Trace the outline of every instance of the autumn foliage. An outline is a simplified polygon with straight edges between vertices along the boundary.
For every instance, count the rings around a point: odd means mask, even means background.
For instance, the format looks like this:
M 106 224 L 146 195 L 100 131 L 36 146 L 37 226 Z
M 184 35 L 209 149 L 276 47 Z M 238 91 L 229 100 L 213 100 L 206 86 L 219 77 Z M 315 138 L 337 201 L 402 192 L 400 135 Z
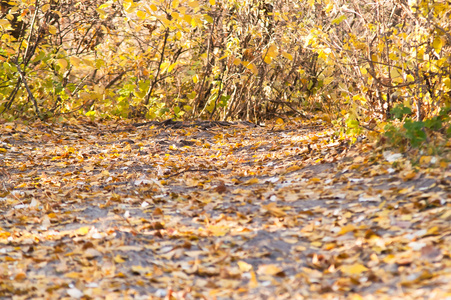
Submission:
M 53 124 L 37 121 L 28 126 L 16 121 L 0 124 L 0 227 L 0 299 L 7 299 L 250 299 L 446 299 L 450 296 L 451 194 L 450 151 L 437 155 L 392 152 L 366 140 L 352 145 L 334 139 L 335 130 L 330 124 L 308 121 L 291 124 L 276 122 L 263 127 L 247 122 L 194 121 L 150 122 L 133 126 L 127 120 L 96 122 L 74 119 L 69 122 Z
M 290 1 L 176 0 L 71 1 L 38 0 L 34 1 L 2 1 L 0 53 L 1 69 L 0 110 L 9 118 L 37 116 L 42 119 L 77 112 L 91 117 L 202 118 L 221 120 L 245 119 L 257 122 L 266 118 L 296 115 L 304 118 L 319 110 L 346 124 L 348 131 L 358 134 L 362 126 L 393 118 L 397 111 L 401 111 L 400 121 L 408 119 L 418 122 L 435 117 L 449 106 L 451 86 L 451 40 L 450 3 L 445 1 L 392 1 L 368 3 L 363 1 Z
M 17 299 L 349 299 L 448 299 L 451 294 L 451 187 L 451 2 L 414 0 L 362 1 L 300 0 L 0 0 L 0 298 Z

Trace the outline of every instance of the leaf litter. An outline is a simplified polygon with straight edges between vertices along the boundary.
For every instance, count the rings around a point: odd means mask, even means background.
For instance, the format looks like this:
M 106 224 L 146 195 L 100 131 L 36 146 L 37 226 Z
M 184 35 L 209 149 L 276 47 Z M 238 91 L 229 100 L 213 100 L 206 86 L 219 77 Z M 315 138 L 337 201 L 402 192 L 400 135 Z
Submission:
M 0 262 L 0 297 L 18 299 L 61 298 L 84 299 L 333 299 L 443 299 L 451 296 L 451 214 L 450 191 L 451 174 L 445 153 L 442 158 L 424 155 L 415 160 L 365 139 L 353 145 L 336 138 L 331 125 L 320 121 L 290 123 L 276 122 L 263 127 L 248 123 L 208 122 L 98 123 L 71 119 L 70 125 L 5 123 L 1 125 Z

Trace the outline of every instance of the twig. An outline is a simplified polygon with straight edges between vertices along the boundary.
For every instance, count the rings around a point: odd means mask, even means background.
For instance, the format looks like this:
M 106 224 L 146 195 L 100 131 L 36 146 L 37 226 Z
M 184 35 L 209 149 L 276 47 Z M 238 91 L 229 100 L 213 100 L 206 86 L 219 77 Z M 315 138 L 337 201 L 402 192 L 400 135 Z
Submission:
M 267 101 L 275 103 L 277 103 L 285 105 L 299 115 L 303 118 L 310 120 L 310 117 L 297 110 L 291 106 L 291 104 L 285 101 L 275 100 L 268 99 Z
M 32 101 L 35 109 L 35 112 L 37 116 L 40 120 L 43 120 L 42 116 L 40 112 L 38 104 L 35 97 L 34 96 L 28 85 L 24 72 L 21 70 L 20 65 L 19 63 L 16 63 L 16 66 L 22 82 L 24 85 L 27 91 L 28 95 Z
M 1 113 L 5 112 L 5 110 L 10 108 L 20 87 L 21 83 L 24 83 L 26 88 L 29 95 L 32 100 L 35 107 L 35 110 L 39 118 L 42 119 L 39 110 L 36 100 L 33 96 L 28 86 L 25 82 L 25 78 L 20 68 L 20 64 L 19 62 L 21 46 L 19 46 L 17 55 L 16 60 L 16 65 L 19 71 L 20 78 L 18 79 L 15 87 L 8 97 L 8 100 Z M 33 52 L 30 56 L 31 47 L 30 49 L 31 40 L 33 36 L 33 32 L 34 26 L 36 22 L 38 11 L 39 4 L 39 0 L 35 0 L 35 11 L 33 17 L 32 22 L 30 26 L 31 30 L 27 42 L 27 46 L 24 54 L 22 59 L 24 66 L 24 73 L 26 67 L 34 52 L 39 41 L 39 35 L 34 47 Z
M 124 76 L 127 72 L 128 71 L 122 71 L 105 86 L 105 90 L 109 88 L 113 85 Z
M 203 91 L 206 78 L 209 74 L 211 68 L 210 65 L 210 61 L 211 43 L 216 21 L 214 21 L 212 25 L 212 26 L 209 38 L 207 44 L 207 53 L 205 69 L 205 73 L 202 80 L 197 96 L 196 103 L 196 107 L 199 107 L 204 97 L 203 96 Z M 208 100 L 204 108 L 201 113 L 202 114 L 205 110 L 208 104 Z M 193 112 L 197 110 L 198 109 L 194 110 L 193 111 Z
M 37 16 L 39 9 L 38 10 L 39 4 L 39 0 L 36 0 L 35 3 L 35 10 L 30 28 L 31 28 L 27 43 L 27 47 L 25 51 L 24 55 L 22 59 L 25 66 L 29 63 L 28 62 L 31 58 L 30 52 L 31 48 L 30 49 L 31 41 L 31 40 L 33 36 L 34 26 L 36 22 Z M 35 45 L 36 47 L 38 42 L 39 40 L 39 36 L 38 38 Z M 18 62 L 19 58 L 19 56 L 17 59 Z
M 161 54 L 160 60 L 158 65 L 157 72 L 153 81 L 151 85 L 150 85 L 146 95 L 145 106 L 146 106 L 149 104 L 152 93 L 155 86 L 158 81 L 158 77 L 160 73 L 162 62 L 163 64 L 165 50 L 167 41 L 169 34 L 169 28 L 167 28 L 165 32 L 163 44 Z
M 378 132 L 378 131 L 365 125 L 361 125 L 359 126 L 369 131 Z
M 21 83 L 21 79 L 19 78 L 16 83 L 15 87 L 8 97 L 7 103 L 6 104 L 3 108 L 3 109 L 0 113 L 2 113 L 6 111 L 8 109 L 10 109 L 13 102 L 17 93 L 19 90 Z

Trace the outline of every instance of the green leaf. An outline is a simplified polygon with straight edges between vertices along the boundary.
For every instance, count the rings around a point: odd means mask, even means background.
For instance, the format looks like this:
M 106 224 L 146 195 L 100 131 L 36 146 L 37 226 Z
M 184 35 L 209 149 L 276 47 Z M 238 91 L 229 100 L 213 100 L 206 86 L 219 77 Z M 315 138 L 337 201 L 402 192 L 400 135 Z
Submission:
M 405 117 L 403 116 L 409 115 L 413 112 L 412 111 L 409 107 L 407 107 L 402 104 L 400 104 L 391 109 L 390 113 L 397 119 L 401 120 Z

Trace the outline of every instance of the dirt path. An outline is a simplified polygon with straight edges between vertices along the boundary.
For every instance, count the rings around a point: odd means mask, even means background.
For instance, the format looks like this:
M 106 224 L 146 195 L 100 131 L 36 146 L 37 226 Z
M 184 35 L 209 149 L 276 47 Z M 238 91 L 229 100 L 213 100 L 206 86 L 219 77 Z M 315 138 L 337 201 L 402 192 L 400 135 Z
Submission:
M 169 122 L 128 125 L 101 125 L 74 122 L 70 126 L 1 124 L 0 261 L 0 298 L 28 299 L 51 298 L 118 299 L 345 299 L 443 299 L 451 296 L 451 210 L 450 191 L 451 173 L 445 159 L 424 155 L 414 164 L 404 156 L 382 151 L 364 140 L 352 146 L 333 137 L 335 130 L 322 123 L 297 124 L 256 127 L 249 123 L 198 122 L 194 123 Z

